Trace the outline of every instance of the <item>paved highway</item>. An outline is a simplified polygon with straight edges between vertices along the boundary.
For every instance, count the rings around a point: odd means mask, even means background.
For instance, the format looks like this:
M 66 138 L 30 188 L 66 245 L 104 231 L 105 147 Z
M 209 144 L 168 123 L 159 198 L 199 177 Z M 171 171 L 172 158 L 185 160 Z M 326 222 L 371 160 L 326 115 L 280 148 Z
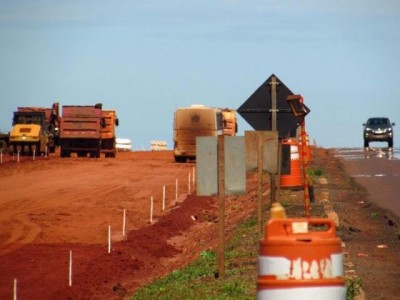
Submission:
M 361 185 L 366 188 L 370 196 L 369 200 L 384 208 L 391 210 L 395 214 L 400 217 L 400 148 L 393 148 L 393 151 L 386 148 L 370 148 L 366 150 L 363 148 L 339 148 L 336 155 L 341 158 L 344 164 L 347 174 L 352 177 Z

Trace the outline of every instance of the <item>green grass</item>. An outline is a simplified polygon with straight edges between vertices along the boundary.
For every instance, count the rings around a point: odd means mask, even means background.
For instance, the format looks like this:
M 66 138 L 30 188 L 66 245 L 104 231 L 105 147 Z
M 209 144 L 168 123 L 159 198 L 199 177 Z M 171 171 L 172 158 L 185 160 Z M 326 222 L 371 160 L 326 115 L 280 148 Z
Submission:
M 257 262 L 259 247 L 259 239 L 257 231 L 257 219 L 252 217 L 241 224 L 237 229 L 234 235 L 227 244 L 225 250 L 225 267 L 226 276 L 223 278 L 214 278 L 217 271 L 217 256 L 215 252 L 211 251 L 205 251 L 201 252 L 197 260 L 186 267 L 175 271 L 168 275 L 155 281 L 151 284 L 138 290 L 135 294 L 131 296 L 131 300 L 138 299 L 198 299 L 213 300 L 236 299 L 255 299 L 257 284 Z M 359 292 L 361 285 L 361 279 L 357 277 L 356 279 L 346 278 L 347 294 L 347 300 L 351 300 Z
M 259 245 L 259 240 L 257 232 L 257 219 L 251 218 L 240 225 L 235 234 L 227 244 L 225 254 L 225 278 L 214 278 L 217 271 L 217 256 L 215 252 L 211 251 L 205 251 L 200 254 L 198 259 L 186 267 L 175 271 L 168 275 L 139 290 L 133 295 L 131 299 L 254 299 L 256 291 L 257 269 L 257 261 Z

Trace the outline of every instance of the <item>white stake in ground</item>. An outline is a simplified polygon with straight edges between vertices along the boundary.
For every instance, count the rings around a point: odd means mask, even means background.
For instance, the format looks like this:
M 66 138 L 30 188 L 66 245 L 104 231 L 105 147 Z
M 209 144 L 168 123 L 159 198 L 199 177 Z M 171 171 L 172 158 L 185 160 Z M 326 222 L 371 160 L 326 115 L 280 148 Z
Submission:
M 32 159 L 34 162 L 35 158 L 36 151 L 34 148 L 33 153 Z
M 153 222 L 153 215 L 154 203 L 153 196 L 151 196 L 150 203 L 150 224 L 154 223 Z
M 13 299 L 16 300 L 17 300 L 17 278 L 14 279 L 13 290 Z
M 45 150 L 45 158 L 47 158 L 48 154 L 48 148 L 46 145 Z
M 177 203 L 178 197 L 178 179 L 176 179 L 176 183 L 175 196 L 175 200 Z
M 111 250 L 111 227 L 109 224 L 108 229 L 108 254 L 110 254 Z
M 18 151 L 17 154 L 17 161 L 19 164 L 20 160 L 20 151 Z
M 123 238 L 125 237 L 125 233 L 126 221 L 126 209 L 124 209 L 123 212 L 123 225 L 122 232 Z
M 163 189 L 163 193 L 162 208 L 163 212 L 165 209 L 165 202 L 166 192 L 166 188 L 164 184 Z
M 69 285 L 71 288 L 72 284 L 72 250 L 70 250 L 69 255 Z

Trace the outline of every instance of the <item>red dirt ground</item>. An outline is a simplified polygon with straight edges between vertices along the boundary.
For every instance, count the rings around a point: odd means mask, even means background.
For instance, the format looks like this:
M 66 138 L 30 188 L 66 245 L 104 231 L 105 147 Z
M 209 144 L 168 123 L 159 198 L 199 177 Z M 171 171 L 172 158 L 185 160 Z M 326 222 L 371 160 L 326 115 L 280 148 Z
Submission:
M 217 207 L 215 198 L 188 195 L 189 174 L 192 179 L 194 164 L 176 164 L 171 151 L 155 152 L 141 152 L 119 153 L 116 159 L 60 158 L 56 155 L 46 158 L 38 158 L 34 161 L 24 156 L 19 163 L 6 157 L 0 168 L 1 196 L 0 205 L 0 299 L 12 299 L 14 279 L 17 278 L 17 291 L 19 299 L 120 299 L 131 294 L 139 287 L 186 264 L 198 256 L 201 251 L 217 246 Z M 228 235 L 238 222 L 252 213 L 256 208 L 254 188 L 250 188 L 250 194 L 227 200 L 226 222 Z M 69 287 L 69 254 L 72 250 L 72 287 Z M 153 224 L 150 224 L 150 199 L 153 195 L 154 201 L 154 211 Z M 108 228 L 110 224 L 112 235 L 112 250 L 108 255 Z M 126 237 L 122 239 L 123 212 L 126 208 Z M 162 211 L 163 186 L 166 186 L 166 210 Z M 175 188 L 178 179 L 178 193 L 177 202 Z
M 193 174 L 194 163 L 176 164 L 171 151 L 156 152 L 141 152 L 119 153 L 116 159 L 60 158 L 56 155 L 46 158 L 38 158 L 34 161 L 25 157 L 18 163 L 5 156 L 0 171 L 0 299 L 12 299 L 14 278 L 17 278 L 18 299 L 123 299 L 132 294 L 137 288 L 189 263 L 205 250 L 216 247 L 218 234 L 216 198 L 188 195 L 188 177 Z M 368 201 L 368 194 L 346 176 L 342 162 L 334 157 L 335 151 L 316 148 L 311 166 L 323 170 L 329 184 L 315 184 L 316 203 L 312 204 L 312 216 L 320 213 L 320 207 L 324 206 L 321 195 L 329 192 L 330 203 L 339 216 L 341 224 L 337 229 L 339 236 L 346 245 L 345 251 L 349 261 L 345 265 L 347 271 L 355 271 L 361 276 L 368 299 L 400 299 L 399 273 L 400 231 L 400 220 Z M 255 213 L 257 205 L 257 185 L 255 175 L 247 175 L 247 194 L 239 197 L 227 197 L 225 222 L 228 239 L 239 222 Z M 305 212 L 302 203 L 302 191 L 282 191 L 281 200 L 292 203 L 287 207 L 288 217 L 299 217 Z M 72 287 L 68 287 L 69 254 L 71 250 L 73 258 Z M 150 199 L 154 196 L 154 222 L 150 225 Z M 123 209 L 126 209 L 126 237 L 122 238 Z M 108 255 L 108 225 L 112 232 L 112 250 Z M 166 186 L 166 210 L 162 211 L 163 186 Z M 179 183 L 177 200 L 175 189 L 176 178 Z M 378 244 L 388 245 L 387 249 L 377 249 Z M 360 199 L 366 204 L 359 207 Z

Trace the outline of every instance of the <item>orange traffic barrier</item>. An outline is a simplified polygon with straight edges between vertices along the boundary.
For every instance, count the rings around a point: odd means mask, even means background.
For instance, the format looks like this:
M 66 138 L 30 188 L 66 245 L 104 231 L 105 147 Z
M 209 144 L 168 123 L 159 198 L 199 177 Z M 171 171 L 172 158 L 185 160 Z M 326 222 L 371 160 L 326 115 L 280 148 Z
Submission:
M 290 162 L 291 160 L 290 174 L 280 175 L 280 186 L 290 188 L 303 188 L 303 177 L 300 157 L 298 144 L 295 139 L 288 139 L 281 142 L 284 145 L 290 145 Z
M 341 248 L 341 241 L 337 236 L 334 222 L 329 219 L 289 219 L 280 218 L 269 220 L 266 226 L 265 239 L 260 241 L 259 267 L 257 285 L 257 299 L 262 300 L 266 299 L 271 300 L 293 299 L 300 300 L 318 299 L 333 300 L 346 299 L 346 290 L 344 278 L 343 256 Z

